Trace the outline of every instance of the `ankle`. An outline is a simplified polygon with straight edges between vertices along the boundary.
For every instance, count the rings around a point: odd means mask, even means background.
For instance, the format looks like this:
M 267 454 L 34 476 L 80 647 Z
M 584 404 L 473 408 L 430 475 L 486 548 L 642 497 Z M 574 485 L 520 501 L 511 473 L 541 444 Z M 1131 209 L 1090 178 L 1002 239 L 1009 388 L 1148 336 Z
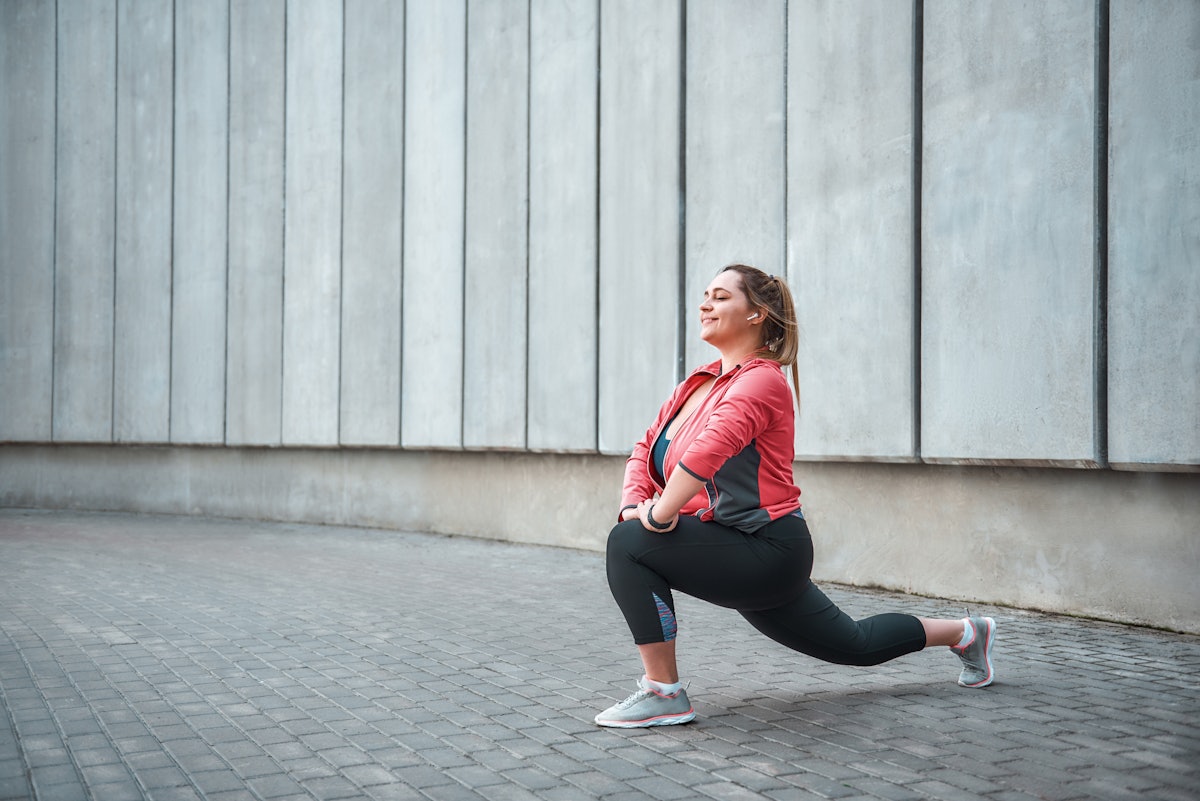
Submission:
M 657 681 L 645 676 L 643 680 L 646 686 L 650 689 L 662 695 L 673 695 L 679 692 L 682 687 L 682 683 L 678 681 L 672 682 L 663 682 Z
M 962 619 L 963 629 L 963 633 L 958 643 L 954 647 L 960 649 L 964 648 L 972 642 L 976 635 L 975 629 L 969 618 Z

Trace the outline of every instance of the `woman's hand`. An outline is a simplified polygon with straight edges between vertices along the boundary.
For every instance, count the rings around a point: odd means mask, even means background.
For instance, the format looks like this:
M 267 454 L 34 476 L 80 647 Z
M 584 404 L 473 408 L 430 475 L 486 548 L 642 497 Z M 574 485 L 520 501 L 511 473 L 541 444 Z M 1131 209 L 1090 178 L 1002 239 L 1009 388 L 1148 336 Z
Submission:
M 646 529 L 655 533 L 668 533 L 676 527 L 679 517 L 677 513 L 666 519 L 661 519 L 656 515 L 651 522 L 651 510 L 656 503 L 651 499 L 640 502 L 636 511 L 638 517 Z

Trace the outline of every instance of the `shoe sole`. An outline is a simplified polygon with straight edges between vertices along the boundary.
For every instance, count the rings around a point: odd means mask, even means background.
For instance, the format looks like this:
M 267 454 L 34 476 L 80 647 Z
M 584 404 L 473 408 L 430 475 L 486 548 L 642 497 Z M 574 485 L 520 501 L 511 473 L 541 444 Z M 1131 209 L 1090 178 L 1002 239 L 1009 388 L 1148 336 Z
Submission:
M 679 715 L 667 715 L 635 721 L 603 720 L 596 718 L 595 723 L 599 726 L 621 728 L 636 728 L 682 724 L 692 721 L 696 717 L 693 711 Z
M 991 651 L 995 636 L 996 629 L 995 620 L 989 617 L 982 618 L 987 622 L 987 635 L 984 641 L 983 648 L 983 655 L 987 670 L 987 674 L 984 680 L 974 683 L 967 683 L 960 680 L 958 685 L 969 688 L 981 688 L 990 685 L 994 680 L 994 671 L 991 656 Z

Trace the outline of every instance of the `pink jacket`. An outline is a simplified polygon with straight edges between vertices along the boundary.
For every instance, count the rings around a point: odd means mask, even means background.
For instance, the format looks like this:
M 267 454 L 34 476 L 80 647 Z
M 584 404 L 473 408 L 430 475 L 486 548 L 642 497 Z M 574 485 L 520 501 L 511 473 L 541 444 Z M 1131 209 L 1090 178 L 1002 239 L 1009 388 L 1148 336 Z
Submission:
M 720 360 L 695 369 L 674 391 L 660 409 L 651 427 L 635 446 L 626 466 L 622 495 L 623 510 L 660 492 L 675 469 L 682 469 L 705 483 L 705 488 L 682 507 L 681 514 L 694 515 L 749 533 L 800 508 L 800 489 L 794 484 L 793 471 L 795 422 L 793 396 L 778 362 L 753 357 L 722 376 Z M 665 476 L 658 477 L 652 463 L 652 448 L 660 433 L 696 388 L 714 376 L 716 380 L 708 395 L 676 432 L 668 447 L 664 464 Z

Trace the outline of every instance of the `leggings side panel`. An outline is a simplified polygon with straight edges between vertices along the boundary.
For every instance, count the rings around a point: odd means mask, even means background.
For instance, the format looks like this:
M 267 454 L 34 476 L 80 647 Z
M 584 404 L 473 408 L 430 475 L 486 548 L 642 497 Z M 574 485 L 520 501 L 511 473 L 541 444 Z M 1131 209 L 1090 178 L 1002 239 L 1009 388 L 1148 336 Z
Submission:
M 652 544 L 650 537 L 662 537 L 647 532 L 638 519 L 620 523 L 610 532 L 607 548 L 606 566 L 608 583 L 613 596 L 622 612 L 637 645 L 666 641 L 675 637 L 674 599 L 668 581 L 640 562 L 639 554 Z M 672 629 L 668 632 L 668 613 Z

